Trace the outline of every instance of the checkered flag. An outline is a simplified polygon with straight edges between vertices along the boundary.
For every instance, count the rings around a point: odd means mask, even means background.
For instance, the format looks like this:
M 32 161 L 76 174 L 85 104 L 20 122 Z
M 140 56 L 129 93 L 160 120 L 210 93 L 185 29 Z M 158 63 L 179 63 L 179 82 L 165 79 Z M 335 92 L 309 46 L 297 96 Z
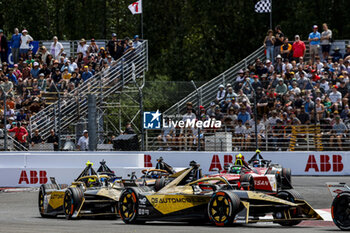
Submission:
M 270 13 L 271 11 L 271 4 L 270 0 L 261 0 L 255 4 L 255 12 L 260 13 Z

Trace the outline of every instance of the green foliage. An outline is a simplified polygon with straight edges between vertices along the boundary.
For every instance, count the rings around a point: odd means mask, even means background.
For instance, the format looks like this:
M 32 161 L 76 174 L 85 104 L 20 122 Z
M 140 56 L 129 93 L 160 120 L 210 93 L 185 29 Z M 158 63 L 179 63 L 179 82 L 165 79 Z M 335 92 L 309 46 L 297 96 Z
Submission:
M 196 0 L 169 0 L 157 1 L 143 0 L 144 20 L 144 38 L 149 40 L 149 45 L 150 70 L 147 76 L 147 80 L 157 80 L 167 75 L 167 80 L 181 80 L 188 81 L 192 79 L 204 81 L 212 78 L 230 67 L 260 46 L 269 27 L 269 14 L 259 14 L 254 12 L 254 4 L 258 1 L 234 0 L 220 1 L 208 0 L 204 1 Z M 33 38 L 39 40 L 50 40 L 55 34 L 61 39 L 71 40 L 94 37 L 98 39 L 109 38 L 112 32 L 116 32 L 119 38 L 140 34 L 140 15 L 132 15 L 126 6 L 137 0 L 78 0 L 74 1 L 60 0 L 6 0 L 0 2 L 0 26 L 9 37 L 15 27 L 28 29 Z M 306 39 L 313 23 L 321 26 L 325 21 L 333 31 L 336 39 L 345 38 L 350 38 L 350 25 L 347 23 L 350 17 L 347 11 L 350 6 L 350 1 L 343 0 L 287 1 L 277 1 L 273 0 L 273 25 L 280 24 L 284 33 L 291 39 L 297 34 L 301 35 L 302 39 Z

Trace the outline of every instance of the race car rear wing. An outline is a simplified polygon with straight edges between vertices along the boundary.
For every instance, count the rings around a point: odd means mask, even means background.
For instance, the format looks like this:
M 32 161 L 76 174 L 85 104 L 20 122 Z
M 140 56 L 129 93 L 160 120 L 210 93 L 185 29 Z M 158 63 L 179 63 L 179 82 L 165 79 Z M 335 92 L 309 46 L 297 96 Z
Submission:
M 345 184 L 347 183 L 333 182 L 327 182 L 326 184 L 333 198 L 337 196 L 340 193 L 346 191 L 350 191 L 350 187 Z

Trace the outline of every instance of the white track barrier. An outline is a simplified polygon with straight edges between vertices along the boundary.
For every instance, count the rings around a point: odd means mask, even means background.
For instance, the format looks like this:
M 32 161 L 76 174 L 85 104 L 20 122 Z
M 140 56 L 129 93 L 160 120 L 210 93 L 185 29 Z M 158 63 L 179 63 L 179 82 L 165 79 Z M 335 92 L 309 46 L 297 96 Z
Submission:
M 154 167 L 157 163 L 156 159 L 162 156 L 166 162 L 175 168 L 182 167 L 187 167 L 192 159 L 200 164 L 204 174 L 209 173 L 211 169 L 216 168 L 222 169 L 225 164 L 234 161 L 235 156 L 239 152 L 176 152 L 158 152 L 148 151 L 146 152 L 22 152 L 2 152 L 0 155 L 0 187 L 37 187 L 44 183 L 49 182 L 49 177 L 55 177 L 59 183 L 71 183 L 80 173 L 84 169 L 85 164 L 88 160 L 94 163 L 93 167 L 97 170 L 100 161 L 105 160 L 110 168 L 119 176 L 128 177 L 126 176 L 135 170 L 138 177 L 144 167 Z M 264 158 L 292 169 L 292 175 L 350 175 L 350 152 L 261 152 Z M 242 152 L 243 156 L 248 159 L 255 153 L 253 152 Z

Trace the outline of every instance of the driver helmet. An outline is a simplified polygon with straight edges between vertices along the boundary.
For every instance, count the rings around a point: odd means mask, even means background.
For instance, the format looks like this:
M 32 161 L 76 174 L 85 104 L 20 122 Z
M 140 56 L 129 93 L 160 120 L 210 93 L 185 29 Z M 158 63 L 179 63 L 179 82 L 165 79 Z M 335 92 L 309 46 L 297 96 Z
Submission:
M 193 167 L 197 165 L 198 164 L 194 161 L 191 161 L 189 165 L 191 167 Z
M 235 166 L 233 166 L 231 170 L 231 173 L 236 174 L 240 174 L 241 170 L 241 167 Z
M 94 178 L 89 178 L 87 181 L 87 187 L 93 187 L 95 185 L 96 181 L 96 179 Z
M 243 156 L 240 152 L 238 155 L 236 155 L 235 165 L 243 165 Z
M 253 167 L 259 167 L 259 161 L 253 161 Z
M 157 160 L 158 162 L 162 162 L 163 161 L 163 157 L 159 157 Z
M 258 149 L 257 148 L 256 153 L 260 153 L 262 152 Z

